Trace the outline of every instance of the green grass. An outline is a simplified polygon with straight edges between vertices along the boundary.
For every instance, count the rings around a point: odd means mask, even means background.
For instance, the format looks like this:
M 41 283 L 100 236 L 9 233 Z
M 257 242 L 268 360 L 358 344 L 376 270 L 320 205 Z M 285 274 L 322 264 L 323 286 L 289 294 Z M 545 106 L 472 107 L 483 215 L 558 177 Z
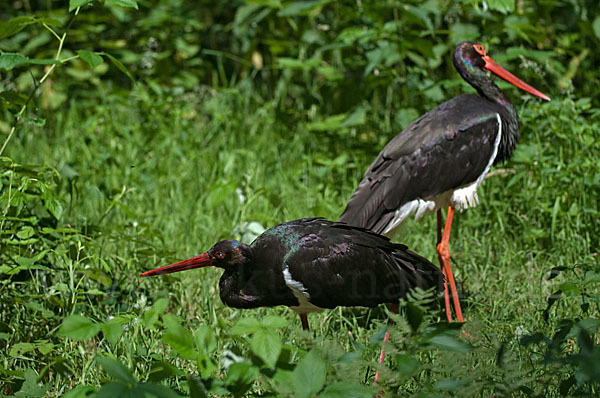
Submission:
M 289 320 L 288 326 L 276 330 L 285 348 L 290 345 L 290 363 L 297 363 L 311 344 L 326 360 L 329 384 L 337 380 L 371 381 L 378 348 L 377 334 L 388 318 L 383 309 L 336 309 L 309 317 L 312 335 L 301 332 L 296 314 L 283 307 L 245 311 L 225 307 L 218 298 L 217 283 L 221 271 L 210 269 L 148 279 L 136 277 L 143 271 L 203 252 L 221 238 L 251 239 L 248 223 L 257 222 L 266 228 L 288 220 L 312 216 L 336 219 L 368 164 L 392 133 L 361 136 L 360 128 L 333 132 L 311 132 L 301 123 L 282 124 L 273 103 L 257 103 L 240 91 L 204 92 L 179 97 L 164 95 L 158 97 L 140 88 L 127 97 L 109 96 L 99 103 L 73 101 L 66 112 L 58 113 L 53 129 L 23 124 L 5 154 L 20 164 L 50 164 L 62 175 L 55 188 L 64 208 L 57 227 L 78 229 L 81 233 L 44 241 L 54 251 L 39 263 L 48 269 L 2 278 L 2 329 L 0 363 L 4 370 L 0 393 L 11 394 L 21 387 L 22 372 L 12 382 L 6 370 L 42 369 L 50 365 L 42 379 L 50 396 L 60 396 L 77 385 L 98 385 L 108 380 L 95 364 L 96 355 L 115 356 L 142 380 L 147 380 L 152 360 L 166 360 L 178 368 L 197 375 L 200 367 L 165 348 L 162 316 L 156 327 L 143 316 L 159 298 L 168 298 L 167 312 L 181 317 L 188 331 L 207 324 L 218 340 L 212 358 L 219 364 L 214 377 L 222 378 L 225 371 L 221 359 L 230 351 L 249 357 L 248 337 L 232 337 L 230 328 L 243 318 L 273 315 Z M 598 279 L 584 285 L 584 278 L 598 278 L 600 165 L 595 158 L 600 150 L 600 111 L 589 108 L 589 102 L 564 99 L 545 104 L 531 103 L 519 104 L 523 137 L 512 160 L 496 169 L 480 188 L 480 206 L 457 215 L 452 231 L 451 250 L 455 273 L 461 287 L 467 331 L 476 337 L 471 348 L 432 349 L 422 333 L 412 333 L 404 317 L 397 318 L 388 370 L 382 384 L 389 395 L 449 394 L 457 388 L 468 395 L 534 394 L 559 396 L 559 383 L 574 373 L 552 361 L 542 364 L 545 353 L 542 345 L 520 346 L 520 336 L 537 332 L 552 337 L 562 319 L 598 318 Z M 79 341 L 56 335 L 63 318 L 78 313 L 102 324 L 112 317 L 129 326 L 113 343 L 103 328 L 103 335 Z M 430 259 L 435 259 L 435 216 L 409 223 L 396 238 Z M 17 343 L 49 341 L 51 352 L 44 354 L 38 348 L 21 353 L 10 351 Z M 264 374 L 251 390 L 259 394 L 274 390 L 276 378 Z M 417 370 L 403 374 L 401 352 L 420 362 Z M 551 268 L 578 266 L 589 273 L 564 271 L 556 279 L 548 280 Z M 544 318 L 548 295 L 560 289 L 565 293 Z M 169 377 L 165 384 L 187 392 L 185 378 Z M 424 326 L 443 319 L 439 310 L 426 311 Z M 359 361 L 337 361 L 344 351 L 358 352 Z M 592 296 L 587 313 L 582 312 L 583 293 Z M 593 394 L 593 387 L 583 384 L 578 394 Z M 19 256 L 32 257 L 25 246 L 19 248 Z M 577 352 L 572 343 L 563 352 Z

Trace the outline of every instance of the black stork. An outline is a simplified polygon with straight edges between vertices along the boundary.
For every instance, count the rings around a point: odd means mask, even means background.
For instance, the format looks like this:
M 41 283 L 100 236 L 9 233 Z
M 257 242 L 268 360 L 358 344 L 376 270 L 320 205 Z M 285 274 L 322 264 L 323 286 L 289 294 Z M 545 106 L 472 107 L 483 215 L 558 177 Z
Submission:
M 373 307 L 383 303 L 396 303 L 412 289 L 418 287 L 425 290 L 435 288 L 441 291 L 443 284 L 443 275 L 436 266 L 403 245 L 392 243 L 388 238 L 365 229 L 318 218 L 306 218 L 280 224 L 265 231 L 249 245 L 233 240 L 225 240 L 217 243 L 208 251 L 195 257 L 143 273 L 141 277 L 158 275 L 210 266 L 225 269 L 219 281 L 220 298 L 227 306 L 244 309 L 285 305 L 300 314 L 303 328 L 308 329 L 307 314 L 341 306 L 358 306 Z M 379 362 L 383 362 L 383 349 Z
M 457 321 L 464 322 L 450 265 L 449 238 L 455 208 L 461 210 L 478 205 L 477 189 L 492 166 L 509 158 L 514 150 L 520 134 L 519 121 L 515 107 L 487 74 L 487 70 L 531 94 L 548 101 L 549 97 L 525 83 L 501 67 L 489 57 L 481 43 L 463 42 L 454 49 L 453 64 L 464 80 L 474 87 L 479 95 L 463 94 L 444 103 L 423 115 L 390 141 L 371 164 L 338 221 L 369 229 L 377 233 L 390 234 L 414 213 L 417 220 L 428 212 L 437 211 L 438 236 L 437 253 L 445 276 L 444 289 L 446 313 L 449 322 L 452 318 L 447 282 L 450 286 Z M 443 219 L 441 209 L 448 205 L 446 222 L 442 232 Z

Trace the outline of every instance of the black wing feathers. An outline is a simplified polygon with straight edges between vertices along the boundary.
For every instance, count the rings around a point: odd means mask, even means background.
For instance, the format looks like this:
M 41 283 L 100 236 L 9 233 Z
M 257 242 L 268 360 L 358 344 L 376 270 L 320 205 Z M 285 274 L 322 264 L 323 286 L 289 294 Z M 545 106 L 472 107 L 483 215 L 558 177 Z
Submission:
M 422 257 L 408 250 L 406 246 L 392 243 L 387 238 L 364 229 L 324 220 L 313 220 L 298 224 L 298 232 L 302 232 L 302 245 L 286 262 L 293 279 L 301 283 L 307 290 L 310 295 L 310 302 L 318 307 L 331 308 L 338 306 L 375 306 L 381 303 L 392 302 L 405 297 L 408 291 L 416 287 L 427 289 L 434 287 L 440 289 L 443 282 L 443 275 L 438 268 Z
M 382 233 L 393 217 L 396 210 L 406 203 L 416 199 L 430 199 L 447 191 L 475 182 L 484 171 L 493 153 L 495 140 L 499 128 L 496 116 L 499 112 L 496 105 L 474 95 L 462 95 L 443 104 L 424 115 L 388 143 L 371 165 L 348 203 L 346 208 L 339 221 L 373 230 L 378 233 Z

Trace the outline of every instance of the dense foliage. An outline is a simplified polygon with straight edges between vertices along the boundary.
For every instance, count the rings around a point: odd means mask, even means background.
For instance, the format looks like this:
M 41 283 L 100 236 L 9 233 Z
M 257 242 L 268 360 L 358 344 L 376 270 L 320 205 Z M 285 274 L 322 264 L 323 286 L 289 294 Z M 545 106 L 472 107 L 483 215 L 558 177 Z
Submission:
M 27 397 L 56 396 L 156 396 L 257 395 L 347 397 L 412 395 L 595 396 L 600 388 L 599 294 L 600 140 L 600 12 L 599 2 L 571 0 L 283 1 L 83 0 L 56 1 L 5 1 L 0 10 L 0 395 Z M 253 239 L 263 228 L 306 215 L 336 219 L 366 167 L 385 142 L 423 112 L 458 93 L 473 91 L 454 71 L 450 57 L 455 44 L 463 40 L 481 41 L 495 60 L 554 99 L 544 104 L 500 81 L 520 113 L 523 137 L 511 161 L 494 169 L 481 188 L 482 205 L 457 217 L 451 248 L 468 321 L 463 335 L 458 325 L 443 323 L 437 304 L 418 292 L 397 316 L 380 309 L 339 309 L 310 317 L 312 333 L 301 332 L 296 318 L 285 308 L 239 311 L 223 306 L 216 291 L 217 269 L 140 281 L 139 272 L 202 251 L 221 238 Z M 433 217 L 408 226 L 395 238 L 433 259 Z M 387 327 L 393 332 L 380 386 L 373 386 L 375 359 Z

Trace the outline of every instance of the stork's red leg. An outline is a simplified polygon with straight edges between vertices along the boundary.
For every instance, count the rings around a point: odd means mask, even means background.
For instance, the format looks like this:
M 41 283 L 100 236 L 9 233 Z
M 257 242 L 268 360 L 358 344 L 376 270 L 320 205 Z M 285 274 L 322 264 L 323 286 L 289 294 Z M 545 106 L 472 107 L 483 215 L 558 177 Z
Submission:
M 438 240 L 437 249 L 439 260 L 441 264 L 442 270 L 446 278 L 445 289 L 446 314 L 449 322 L 451 321 L 451 312 L 448 294 L 448 284 L 450 288 L 456 316 L 458 322 L 464 322 L 457 291 L 453 275 L 450 264 L 450 260 L 449 241 L 451 228 L 454 212 L 454 208 L 449 205 L 446 221 L 443 232 L 440 240 L 440 233 L 439 226 L 441 226 L 441 210 L 438 211 Z
M 449 295 L 448 288 L 448 279 L 446 275 L 446 271 L 444 265 L 440 257 L 440 265 L 445 277 L 443 282 L 444 290 L 444 297 L 445 309 L 448 322 L 452 322 L 452 312 Z M 442 238 L 442 233 L 443 217 L 440 209 L 438 209 L 437 214 L 437 245 L 440 245 Z M 438 254 L 439 257 L 439 251 Z
M 299 316 L 300 316 L 303 330 L 310 330 L 307 318 L 307 314 L 303 313 L 300 313 Z
M 389 341 L 390 335 L 390 331 L 388 330 L 385 334 L 383 343 L 384 347 L 382 347 L 379 357 L 378 362 L 380 365 L 383 363 L 385 356 L 385 346 Z M 397 314 L 399 311 L 399 305 L 396 303 L 388 303 L 387 305 L 389 310 L 394 313 Z M 376 384 L 377 383 L 380 376 L 380 372 L 379 368 L 376 372 L 374 380 L 374 384 Z

